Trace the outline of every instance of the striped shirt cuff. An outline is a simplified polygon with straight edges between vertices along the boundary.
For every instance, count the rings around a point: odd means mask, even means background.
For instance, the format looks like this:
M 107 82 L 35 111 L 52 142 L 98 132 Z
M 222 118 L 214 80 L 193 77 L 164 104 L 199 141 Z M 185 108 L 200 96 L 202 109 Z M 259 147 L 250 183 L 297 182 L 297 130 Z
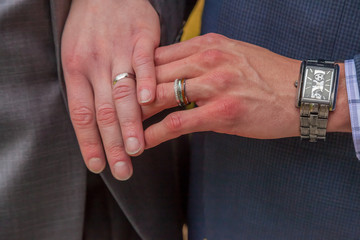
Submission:
M 348 100 L 350 115 L 352 131 L 353 140 L 357 158 L 360 160 L 360 101 L 359 90 L 356 72 L 355 64 L 354 60 L 345 60 L 345 68 L 346 86 L 347 90 Z

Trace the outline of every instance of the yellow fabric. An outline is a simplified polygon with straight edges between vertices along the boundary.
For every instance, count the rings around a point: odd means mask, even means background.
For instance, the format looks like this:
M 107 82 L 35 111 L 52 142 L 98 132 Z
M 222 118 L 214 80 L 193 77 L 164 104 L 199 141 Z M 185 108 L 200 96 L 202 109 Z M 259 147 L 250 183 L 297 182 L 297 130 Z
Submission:
M 205 0 L 198 0 L 191 14 L 190 15 L 188 20 L 186 24 L 185 24 L 183 36 L 182 35 L 181 41 L 184 41 L 192 38 L 199 35 L 200 33 L 201 25 L 201 21 L 202 13 L 204 5 Z

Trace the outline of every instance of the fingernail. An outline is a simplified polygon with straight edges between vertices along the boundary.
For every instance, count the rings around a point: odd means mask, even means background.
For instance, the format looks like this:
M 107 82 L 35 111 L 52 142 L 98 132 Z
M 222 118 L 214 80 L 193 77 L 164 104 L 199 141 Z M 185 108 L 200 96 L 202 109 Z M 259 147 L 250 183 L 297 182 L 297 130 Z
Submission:
M 149 90 L 147 89 L 143 89 L 142 91 L 141 89 L 140 96 L 140 102 L 142 103 L 146 103 L 150 101 L 151 99 L 151 95 Z
M 121 161 L 116 163 L 115 162 L 114 169 L 114 177 L 119 180 L 122 181 L 128 180 L 131 176 L 132 175 L 132 171 L 129 166 L 126 162 Z
M 130 155 L 134 155 L 138 153 L 141 149 L 140 143 L 139 143 L 138 139 L 134 137 L 131 137 L 126 140 L 125 149 L 126 147 L 126 152 Z
M 90 171 L 97 174 L 103 171 L 103 170 L 105 166 L 104 167 L 104 162 L 99 158 L 91 158 L 88 163 L 88 167 Z

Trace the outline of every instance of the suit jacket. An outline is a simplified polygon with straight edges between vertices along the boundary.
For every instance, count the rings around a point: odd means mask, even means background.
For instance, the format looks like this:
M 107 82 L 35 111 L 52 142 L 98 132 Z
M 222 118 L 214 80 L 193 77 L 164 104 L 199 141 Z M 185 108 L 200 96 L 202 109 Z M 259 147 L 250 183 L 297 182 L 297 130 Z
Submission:
M 359 239 L 360 233 L 360 163 L 355 154 L 351 133 L 328 133 L 325 142 L 310 143 L 296 138 L 269 140 L 259 140 L 221 134 L 206 133 L 194 135 L 191 165 L 190 194 L 190 239 L 322 239 Z M 264 47 L 276 53 L 295 59 L 327 59 L 334 60 L 355 59 L 357 67 L 357 78 L 360 82 L 360 0 L 304 0 L 300 1 L 262 0 L 206 0 L 203 18 L 203 33 L 214 32 Z
M 82 160 L 66 107 L 66 95 L 60 60 L 61 35 L 70 6 L 71 0 L 33 0 L 25 1 L 15 0 L 0 3 L 0 85 L 0 239 L 52 239 L 81 240 L 83 235 L 86 194 L 86 170 Z M 100 174 L 124 215 L 138 236 L 143 239 L 181 239 L 181 230 L 184 218 L 182 165 L 187 151 L 178 151 L 177 140 L 162 145 L 158 148 L 147 151 L 140 157 L 133 159 L 134 175 L 131 180 L 124 182 L 115 181 L 108 169 Z M 182 1 L 173 1 L 172 5 L 164 1 L 154 1 L 160 16 L 171 16 L 172 27 L 162 28 L 162 43 L 174 42 L 181 29 L 186 15 L 186 4 Z M 162 17 L 162 25 L 167 21 Z

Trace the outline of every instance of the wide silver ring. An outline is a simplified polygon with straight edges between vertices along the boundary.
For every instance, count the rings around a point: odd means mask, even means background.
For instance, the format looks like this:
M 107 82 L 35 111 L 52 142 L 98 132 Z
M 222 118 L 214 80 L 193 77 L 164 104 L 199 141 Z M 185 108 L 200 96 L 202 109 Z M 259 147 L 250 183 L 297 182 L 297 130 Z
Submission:
M 189 104 L 190 103 L 186 95 L 186 88 L 185 90 L 186 85 L 186 81 L 183 77 L 182 79 L 176 79 L 174 82 L 174 87 L 175 97 L 178 105 L 182 107 L 183 107 Z
M 115 76 L 114 80 L 113 81 L 113 85 L 114 85 L 119 81 L 125 78 L 130 78 L 134 80 L 136 79 L 136 76 L 134 74 L 125 72 L 126 73 L 121 73 Z

